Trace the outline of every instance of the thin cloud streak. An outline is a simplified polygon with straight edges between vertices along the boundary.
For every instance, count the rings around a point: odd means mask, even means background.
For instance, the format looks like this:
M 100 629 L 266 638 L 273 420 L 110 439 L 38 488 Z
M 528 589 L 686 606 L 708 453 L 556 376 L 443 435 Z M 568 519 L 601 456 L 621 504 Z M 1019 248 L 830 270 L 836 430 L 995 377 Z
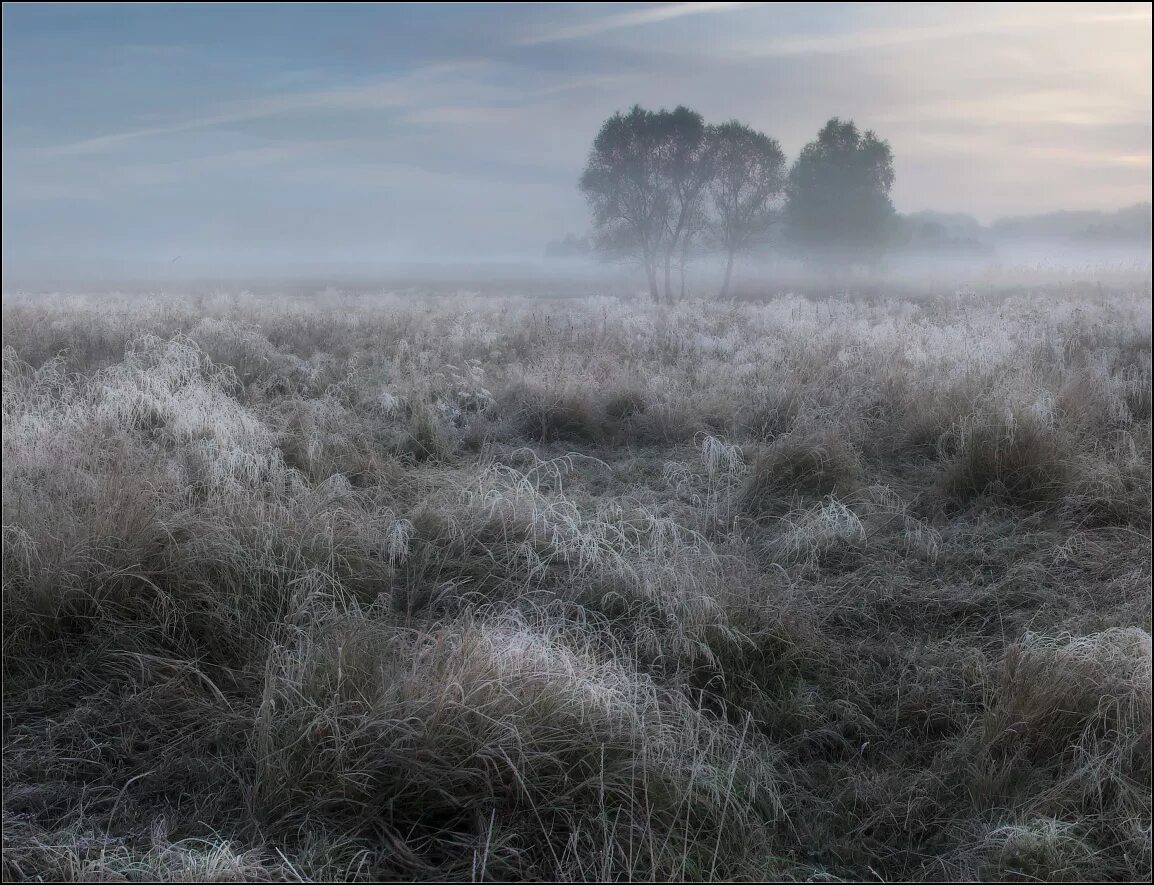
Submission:
M 762 7 L 764 3 L 718 2 L 685 2 L 617 14 L 576 25 L 560 28 L 526 36 L 515 41 L 515 45 L 528 46 L 571 40 L 598 35 L 625 28 L 667 21 L 691 15 L 729 11 L 737 9 Z
M 398 78 L 352 88 L 312 91 L 287 94 L 241 103 L 219 113 L 85 139 L 48 148 L 43 153 L 47 156 L 76 156 L 95 153 L 138 139 L 197 131 L 295 113 L 332 110 L 375 110 L 408 108 L 423 105 L 413 82 L 432 76 L 457 73 L 477 67 L 481 63 L 463 62 L 432 65 Z

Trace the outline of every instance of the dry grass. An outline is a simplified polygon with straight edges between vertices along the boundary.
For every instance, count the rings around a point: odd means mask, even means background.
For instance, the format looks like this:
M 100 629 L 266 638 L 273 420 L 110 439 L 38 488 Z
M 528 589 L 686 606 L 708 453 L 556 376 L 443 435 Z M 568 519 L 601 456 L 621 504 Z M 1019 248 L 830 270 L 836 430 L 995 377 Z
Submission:
M 605 298 L 561 301 L 508 297 L 7 296 L 3 306 L 4 878 L 16 880 L 186 881 L 417 880 L 1144 880 L 1151 865 L 1150 545 L 1151 358 L 1149 282 L 1136 295 L 1053 281 L 1013 292 L 648 306 Z

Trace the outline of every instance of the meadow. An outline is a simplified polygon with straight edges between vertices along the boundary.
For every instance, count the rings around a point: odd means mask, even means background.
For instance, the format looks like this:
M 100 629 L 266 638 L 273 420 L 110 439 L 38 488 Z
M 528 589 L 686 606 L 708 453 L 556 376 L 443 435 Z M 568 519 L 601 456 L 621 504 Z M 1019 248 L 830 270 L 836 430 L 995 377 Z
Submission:
M 619 297 L 376 294 L 6 295 L 3 302 L 3 870 L 6 880 L 200 881 L 343 880 L 1148 880 L 1151 874 L 1151 298 L 1148 277 L 1122 286 L 1055 280 L 935 292 L 657 304 Z

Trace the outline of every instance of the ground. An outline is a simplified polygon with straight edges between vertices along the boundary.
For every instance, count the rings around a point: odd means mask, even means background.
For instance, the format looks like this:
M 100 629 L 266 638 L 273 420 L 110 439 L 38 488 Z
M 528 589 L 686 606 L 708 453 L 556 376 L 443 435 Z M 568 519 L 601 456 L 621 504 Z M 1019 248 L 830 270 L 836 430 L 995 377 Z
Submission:
M 548 299 L 480 294 L 91 296 L 5 294 L 3 309 L 4 874 L 7 879 L 203 880 L 334 879 L 871 879 L 1134 880 L 1151 876 L 1150 631 L 1151 300 L 1148 277 L 1119 286 L 1066 281 L 826 298 L 777 293 L 752 302 L 657 304 L 606 296 Z

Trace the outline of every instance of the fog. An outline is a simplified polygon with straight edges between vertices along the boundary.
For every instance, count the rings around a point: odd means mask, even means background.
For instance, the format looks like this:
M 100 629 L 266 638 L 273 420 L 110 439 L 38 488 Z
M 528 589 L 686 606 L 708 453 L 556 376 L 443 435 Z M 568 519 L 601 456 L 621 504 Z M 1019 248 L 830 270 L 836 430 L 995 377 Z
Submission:
M 1061 212 L 1111 213 L 1151 199 L 1150 12 L 1148 4 L 948 6 L 704 4 L 700 3 L 469 8 L 426 6 L 285 6 L 271 24 L 264 10 L 248 6 L 6 5 L 3 14 L 3 250 L 5 286 L 260 279 L 399 282 L 518 275 L 547 282 L 567 267 L 581 278 L 624 279 L 621 269 L 543 260 L 549 243 L 590 234 L 590 208 L 577 185 L 599 127 L 615 112 L 687 106 L 713 125 L 733 118 L 777 141 L 790 165 L 827 120 L 838 115 L 885 140 L 893 151 L 892 204 L 899 216 L 953 218 L 983 232 L 977 251 L 955 242 L 890 249 L 885 267 L 1067 266 L 1149 262 L 1149 206 L 1144 227 L 1104 240 L 1045 228 L 1015 233 L 1001 220 Z M 738 278 L 768 259 L 769 247 L 737 261 Z
M 548 298 L 606 294 L 645 298 L 644 273 L 632 262 L 610 261 L 595 255 L 557 257 L 543 252 L 537 257 L 481 261 L 452 256 L 428 261 L 326 262 L 305 260 L 273 262 L 120 261 L 29 262 L 5 260 L 3 285 L 6 292 L 191 292 L 244 291 L 293 294 L 409 292 L 416 294 L 521 294 Z M 890 251 L 878 266 L 833 277 L 780 248 L 742 257 L 733 275 L 733 298 L 760 298 L 792 292 L 823 295 L 844 291 L 948 292 L 969 287 L 1077 280 L 1148 290 L 1152 266 L 1151 247 L 1148 239 L 1100 243 L 1041 237 L 1009 240 L 976 250 L 908 249 Z M 710 299 L 717 297 L 724 273 L 724 259 L 717 255 L 702 255 L 686 265 L 686 297 Z

